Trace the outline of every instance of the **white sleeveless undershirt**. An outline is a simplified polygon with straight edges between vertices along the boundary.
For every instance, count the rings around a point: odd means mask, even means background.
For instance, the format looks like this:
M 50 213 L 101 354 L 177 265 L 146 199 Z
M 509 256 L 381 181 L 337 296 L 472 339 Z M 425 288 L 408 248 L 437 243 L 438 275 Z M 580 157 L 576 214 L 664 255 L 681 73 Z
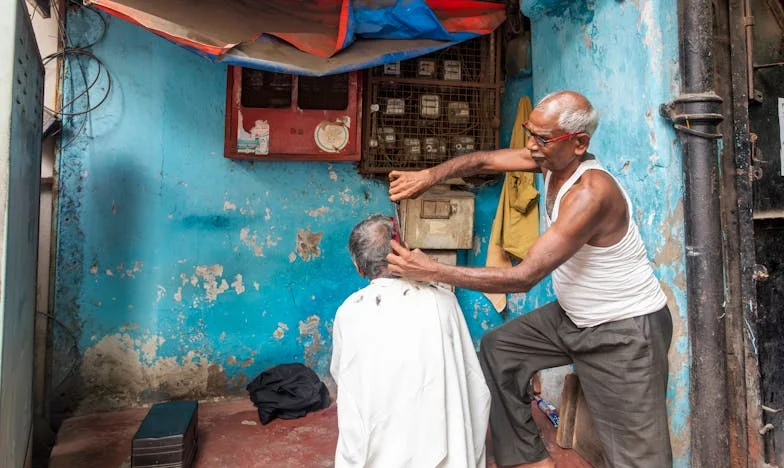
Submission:
M 545 211 L 547 227 L 557 220 L 561 199 L 581 176 L 588 170 L 604 171 L 613 178 L 626 199 L 629 216 L 628 230 L 620 242 L 608 247 L 598 247 L 585 244 L 569 259 L 552 272 L 554 289 L 559 303 L 569 317 L 578 327 L 585 328 L 655 312 L 666 305 L 667 300 L 657 279 L 654 275 L 636 224 L 633 219 L 631 202 L 625 191 L 614 177 L 602 167 L 596 159 L 583 162 L 559 190 L 552 209 L 552 217 Z M 549 187 L 551 171 L 545 176 L 545 201 Z

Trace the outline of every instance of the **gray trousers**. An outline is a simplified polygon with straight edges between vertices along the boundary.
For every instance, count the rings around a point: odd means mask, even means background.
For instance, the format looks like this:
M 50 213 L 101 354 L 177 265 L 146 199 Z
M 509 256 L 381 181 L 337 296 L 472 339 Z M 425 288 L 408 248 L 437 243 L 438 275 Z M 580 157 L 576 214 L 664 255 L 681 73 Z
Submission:
M 595 327 L 579 328 L 570 320 L 557 302 L 552 302 L 517 318 L 485 334 L 480 345 L 480 362 L 492 395 L 490 425 L 496 462 L 501 466 L 540 461 L 548 456 L 532 416 L 528 386 L 533 374 L 539 370 L 573 363 L 610 467 L 664 468 L 673 466 L 666 410 L 666 391 L 668 376 L 667 354 L 672 335 L 672 320 L 668 307 L 647 315 L 603 324 Z

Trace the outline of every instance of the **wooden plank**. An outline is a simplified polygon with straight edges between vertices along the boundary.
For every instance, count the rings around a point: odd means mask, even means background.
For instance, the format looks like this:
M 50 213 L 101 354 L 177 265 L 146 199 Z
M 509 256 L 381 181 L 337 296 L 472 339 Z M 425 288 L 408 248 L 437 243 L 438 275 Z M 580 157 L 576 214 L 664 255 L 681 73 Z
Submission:
M 576 374 L 565 375 L 559 410 L 559 425 L 556 437 L 556 443 L 563 448 L 572 448 L 574 435 L 575 419 L 577 408 L 577 402 L 580 391 L 579 382 Z
M 572 373 L 565 376 L 560 404 L 559 413 L 560 420 L 555 442 L 561 447 L 574 449 L 578 454 L 595 468 L 603 468 L 607 466 L 606 459 L 602 445 L 594 426 L 592 418 L 579 383 L 578 375 Z
M 575 415 L 572 448 L 595 468 L 604 468 L 608 466 L 602 445 L 597 432 L 596 432 L 590 412 L 581 389 L 578 384 L 578 391 L 577 406 Z

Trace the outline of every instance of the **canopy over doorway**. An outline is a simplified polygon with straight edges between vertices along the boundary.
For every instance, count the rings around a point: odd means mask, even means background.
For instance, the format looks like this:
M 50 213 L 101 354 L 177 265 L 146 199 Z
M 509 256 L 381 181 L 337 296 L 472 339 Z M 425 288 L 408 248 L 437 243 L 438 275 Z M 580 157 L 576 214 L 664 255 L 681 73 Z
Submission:
M 236 0 L 227 2 L 223 0 L 85 0 L 90 4 L 110 14 L 134 23 L 214 61 L 258 69 L 303 75 L 319 76 L 340 73 L 398 61 L 426 54 L 462 41 L 490 33 L 506 19 L 505 4 L 487 1 L 445 0 Z

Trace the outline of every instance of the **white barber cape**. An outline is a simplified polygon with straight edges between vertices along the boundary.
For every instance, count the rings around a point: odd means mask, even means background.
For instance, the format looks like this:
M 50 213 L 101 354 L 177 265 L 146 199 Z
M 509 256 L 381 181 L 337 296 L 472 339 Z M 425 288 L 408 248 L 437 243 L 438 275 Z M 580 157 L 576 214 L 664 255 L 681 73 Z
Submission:
M 378 278 L 365 288 L 351 295 L 338 310 L 333 324 L 333 349 L 331 372 L 338 386 L 337 401 L 339 436 L 335 467 L 420 468 L 485 467 L 485 439 L 490 406 L 490 396 L 463 316 L 454 294 L 444 288 L 402 279 Z

